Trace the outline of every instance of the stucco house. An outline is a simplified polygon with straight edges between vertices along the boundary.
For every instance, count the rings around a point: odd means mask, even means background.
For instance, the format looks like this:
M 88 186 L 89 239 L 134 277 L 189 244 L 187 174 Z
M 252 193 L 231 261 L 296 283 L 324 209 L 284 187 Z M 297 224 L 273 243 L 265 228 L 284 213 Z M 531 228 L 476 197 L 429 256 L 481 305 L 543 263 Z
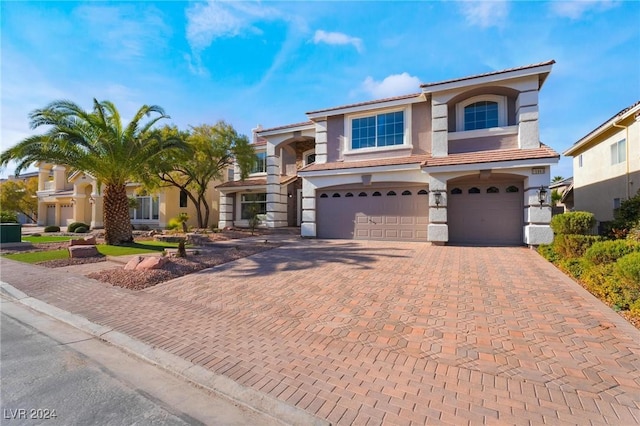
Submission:
M 573 157 L 573 194 L 575 210 L 592 212 L 600 225 L 614 219 L 614 208 L 619 207 L 621 202 L 637 194 L 640 187 L 640 101 L 617 113 L 576 142 L 562 154 Z
M 552 214 L 560 214 L 574 210 L 573 191 L 573 176 L 565 179 L 557 181 L 551 183 L 549 187 L 553 196 L 554 191 L 561 197 L 556 201 L 555 205 L 552 205 Z
M 552 242 L 553 234 L 548 225 L 551 217 L 549 190 L 550 166 L 558 162 L 559 154 L 540 142 L 538 94 L 556 61 L 542 63 L 421 85 L 420 93 L 311 111 L 306 122 L 254 131 L 254 144 L 260 151 L 265 163 L 245 180 L 236 179 L 221 185 L 220 226 L 242 226 L 247 220 L 247 204 L 259 203 L 265 227 L 301 226 L 302 237 L 428 241 L 438 244 L 521 244 L 536 245 Z
M 103 228 L 103 194 L 98 189 L 96 180 L 90 175 L 81 171 L 69 170 L 64 166 L 44 163 L 38 165 L 38 226 L 56 225 L 64 228 L 73 222 L 82 222 L 90 225 L 92 229 Z M 162 188 L 155 193 L 147 193 L 138 183 L 131 183 L 127 185 L 127 195 L 137 200 L 137 207 L 129 209 L 132 225 L 138 229 L 153 229 L 166 227 L 170 219 L 177 217 L 181 213 L 187 213 L 189 217 L 188 226 L 197 226 L 196 210 L 191 200 L 177 188 L 173 187 Z M 211 208 L 210 223 L 217 223 L 219 195 L 214 182 L 208 188 L 208 197 Z

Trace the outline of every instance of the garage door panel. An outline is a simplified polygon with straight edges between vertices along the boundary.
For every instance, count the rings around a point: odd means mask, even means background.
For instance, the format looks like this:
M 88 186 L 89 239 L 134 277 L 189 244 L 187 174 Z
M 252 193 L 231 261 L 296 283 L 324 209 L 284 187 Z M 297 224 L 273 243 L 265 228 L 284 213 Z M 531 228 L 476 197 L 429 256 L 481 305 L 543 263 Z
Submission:
M 417 195 L 419 190 L 425 188 L 408 185 L 406 187 L 360 188 L 346 188 L 338 190 L 331 189 L 319 192 L 316 215 L 317 221 L 318 237 L 323 238 L 387 239 L 392 240 L 427 240 L 428 212 L 428 195 Z M 366 193 L 368 196 L 344 197 L 347 192 L 351 192 L 355 194 Z M 413 195 L 400 196 L 404 190 L 409 190 Z M 381 196 L 372 196 L 375 191 L 380 192 Z M 386 195 L 395 190 L 396 195 Z M 332 197 L 336 193 L 342 197 Z M 327 193 L 327 198 L 321 195 Z

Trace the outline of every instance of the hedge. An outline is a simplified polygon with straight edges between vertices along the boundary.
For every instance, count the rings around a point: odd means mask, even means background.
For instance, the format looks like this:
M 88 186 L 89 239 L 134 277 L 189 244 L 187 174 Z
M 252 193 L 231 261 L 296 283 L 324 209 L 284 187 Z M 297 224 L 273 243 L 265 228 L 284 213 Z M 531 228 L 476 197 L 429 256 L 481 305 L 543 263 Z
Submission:
M 579 211 L 574 212 L 569 212 L 553 216 L 550 223 L 551 227 L 555 235 L 562 234 L 569 234 L 588 235 L 592 233 L 592 229 L 596 226 L 596 220 L 593 214 L 589 212 Z
M 83 227 L 89 230 L 90 226 L 84 223 L 80 222 L 74 222 L 70 224 L 69 224 L 67 228 L 67 232 L 71 232 L 73 233 L 78 232 L 77 229 L 78 228 Z
M 640 243 L 629 240 L 610 240 L 595 242 L 592 246 L 588 248 L 584 254 L 585 259 L 595 264 L 612 263 L 616 261 L 620 258 L 628 254 L 636 251 L 640 251 Z
M 587 249 L 593 244 L 601 240 L 602 237 L 591 235 L 570 235 L 560 234 L 555 236 L 552 246 L 555 253 L 563 259 L 575 258 L 583 256 Z

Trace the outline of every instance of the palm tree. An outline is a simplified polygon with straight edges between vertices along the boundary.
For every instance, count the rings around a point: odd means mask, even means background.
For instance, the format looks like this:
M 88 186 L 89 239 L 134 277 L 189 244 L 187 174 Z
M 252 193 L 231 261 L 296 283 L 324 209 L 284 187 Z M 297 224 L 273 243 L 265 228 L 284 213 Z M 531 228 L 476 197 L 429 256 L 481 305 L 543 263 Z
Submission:
M 127 182 L 144 179 L 149 167 L 158 156 L 169 150 L 184 148 L 184 144 L 176 139 L 163 140 L 154 136 L 150 130 L 155 123 L 164 118 L 169 118 L 161 107 L 144 105 L 139 109 L 127 126 L 123 126 L 119 112 L 112 102 L 93 99 L 93 111 L 86 111 L 73 102 L 64 100 L 54 101 L 44 108 L 35 110 L 29 114 L 31 129 L 50 125 L 46 133 L 26 138 L 0 155 L 0 166 L 6 166 L 10 160 L 18 162 L 16 174 L 37 161 L 65 165 L 73 169 L 89 173 L 96 179 L 99 187 L 104 187 L 104 216 L 105 238 L 107 244 L 122 244 L 133 240 L 126 186 Z M 158 114 L 144 123 L 140 121 L 153 114 Z

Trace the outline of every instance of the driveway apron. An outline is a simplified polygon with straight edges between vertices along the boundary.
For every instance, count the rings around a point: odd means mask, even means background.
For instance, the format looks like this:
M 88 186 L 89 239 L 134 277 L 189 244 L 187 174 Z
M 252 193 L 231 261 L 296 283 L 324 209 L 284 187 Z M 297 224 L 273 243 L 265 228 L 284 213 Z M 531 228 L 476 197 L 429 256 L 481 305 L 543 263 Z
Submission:
M 535 251 L 518 247 L 439 247 L 418 243 L 303 240 L 137 292 L 112 287 L 83 277 L 2 260 L 2 279 L 32 296 L 174 354 L 246 386 L 265 393 L 336 424 L 640 424 L 640 332 L 539 256 Z

